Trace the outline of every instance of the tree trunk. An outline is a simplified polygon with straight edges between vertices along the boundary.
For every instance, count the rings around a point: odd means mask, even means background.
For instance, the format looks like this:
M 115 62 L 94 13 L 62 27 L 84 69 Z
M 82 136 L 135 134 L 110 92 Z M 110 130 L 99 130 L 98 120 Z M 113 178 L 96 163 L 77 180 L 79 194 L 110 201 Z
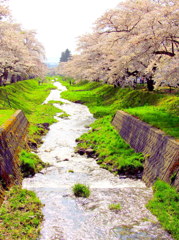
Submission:
M 11 76 L 11 83 L 15 83 L 16 82 L 16 78 L 14 74 Z
M 21 81 L 22 79 L 20 75 L 17 76 L 17 81 Z
M 3 84 L 3 79 L 1 75 L 0 77 L 0 86 L 4 85 Z
M 153 82 L 152 78 L 148 78 L 150 79 L 147 79 L 147 85 L 148 91 L 153 91 L 154 89 L 154 80 Z

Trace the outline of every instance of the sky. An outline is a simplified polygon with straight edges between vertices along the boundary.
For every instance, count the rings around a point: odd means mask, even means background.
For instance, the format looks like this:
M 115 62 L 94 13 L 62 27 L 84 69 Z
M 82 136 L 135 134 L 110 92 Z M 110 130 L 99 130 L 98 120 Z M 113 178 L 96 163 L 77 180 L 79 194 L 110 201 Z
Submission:
M 9 7 L 11 11 L 13 18 L 16 22 L 21 24 L 23 28 L 36 30 L 37 34 L 37 39 L 41 42 L 45 49 L 47 62 L 54 62 L 58 63 L 62 52 L 68 48 L 72 53 L 72 54 L 76 53 L 77 41 L 78 37 L 86 33 L 92 32 L 93 23 L 107 10 L 116 7 L 120 0 L 9 0 Z

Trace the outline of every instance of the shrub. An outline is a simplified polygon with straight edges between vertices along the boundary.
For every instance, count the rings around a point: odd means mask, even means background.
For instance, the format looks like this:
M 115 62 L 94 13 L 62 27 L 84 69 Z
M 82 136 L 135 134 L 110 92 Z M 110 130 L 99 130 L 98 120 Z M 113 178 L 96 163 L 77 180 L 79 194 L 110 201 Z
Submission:
M 84 197 L 86 198 L 90 196 L 90 191 L 89 187 L 83 184 L 78 183 L 74 185 L 73 188 L 73 192 L 76 197 Z

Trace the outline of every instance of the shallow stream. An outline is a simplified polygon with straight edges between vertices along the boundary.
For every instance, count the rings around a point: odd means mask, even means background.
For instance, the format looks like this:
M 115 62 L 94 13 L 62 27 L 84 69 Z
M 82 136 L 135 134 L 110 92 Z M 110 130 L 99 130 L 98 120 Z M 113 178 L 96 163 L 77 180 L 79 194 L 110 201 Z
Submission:
M 60 92 L 67 89 L 59 83 L 55 83 L 59 90 L 52 90 L 46 101 L 53 100 L 59 100 L 64 102 L 64 105 L 54 104 L 58 107 L 70 115 L 68 118 L 64 118 L 56 117 L 58 122 L 50 126 L 50 130 L 47 135 L 43 138 L 44 142 L 38 150 L 39 157 L 45 162 L 50 163 L 50 167 L 37 174 L 32 178 L 26 178 L 23 182 L 23 187 L 36 193 L 44 205 L 43 209 L 44 219 L 41 232 L 40 240 L 115 240 L 119 239 L 126 240 L 134 239 L 149 240 L 154 239 L 161 240 L 165 239 L 168 240 L 172 239 L 168 233 L 162 229 L 156 218 L 144 206 L 152 196 L 152 190 L 146 187 L 144 183 L 140 180 L 135 180 L 127 178 L 120 178 L 116 176 L 104 169 L 100 168 L 94 159 L 79 155 L 73 152 L 76 145 L 75 139 L 89 130 L 88 125 L 92 123 L 94 119 L 86 106 L 65 100 L 60 97 Z M 88 184 L 91 190 L 91 194 L 89 198 L 75 198 L 72 192 L 72 186 L 76 183 Z M 122 209 L 116 212 L 109 210 L 108 206 L 112 203 L 120 203 Z

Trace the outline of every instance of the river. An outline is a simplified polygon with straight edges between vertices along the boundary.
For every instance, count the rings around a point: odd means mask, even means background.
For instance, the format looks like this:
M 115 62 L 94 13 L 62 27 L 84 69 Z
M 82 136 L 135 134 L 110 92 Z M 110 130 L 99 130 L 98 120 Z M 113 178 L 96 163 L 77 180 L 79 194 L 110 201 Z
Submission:
M 89 130 L 88 125 L 92 123 L 94 119 L 86 106 L 77 103 L 73 103 L 63 99 L 59 96 L 61 92 L 67 89 L 59 83 L 55 81 L 56 90 L 52 90 L 45 102 L 52 100 L 58 100 L 64 102 L 64 105 L 54 104 L 71 116 L 65 118 L 55 117 L 59 122 L 52 124 L 48 133 L 43 139 L 44 142 L 38 150 L 38 156 L 45 162 L 50 164 L 50 166 L 34 176 L 33 178 L 27 178 L 23 180 L 23 188 L 34 191 L 44 205 L 43 209 L 44 219 L 41 230 L 40 240 L 115 240 L 119 239 L 126 240 L 134 239 L 149 240 L 153 239 L 160 240 L 168 240 L 172 239 L 168 233 L 162 229 L 156 218 L 146 209 L 145 205 L 152 196 L 152 192 L 151 188 L 147 188 L 141 180 L 137 180 L 115 176 L 107 170 L 100 168 L 94 159 L 85 157 L 75 153 L 74 150 L 76 143 L 75 139 Z M 91 194 L 89 198 L 77 198 L 73 195 L 72 186 L 76 183 L 82 183 L 90 186 Z M 122 209 L 115 212 L 108 209 L 110 203 L 120 203 Z

